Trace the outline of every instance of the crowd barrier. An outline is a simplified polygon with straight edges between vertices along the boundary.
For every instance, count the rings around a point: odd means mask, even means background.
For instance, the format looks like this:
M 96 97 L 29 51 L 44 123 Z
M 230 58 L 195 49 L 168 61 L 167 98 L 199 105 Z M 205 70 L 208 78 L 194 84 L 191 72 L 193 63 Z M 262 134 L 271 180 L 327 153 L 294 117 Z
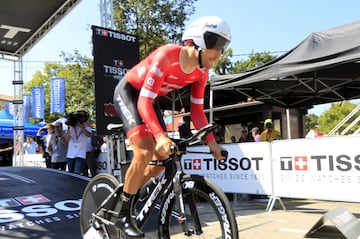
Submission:
M 186 173 L 195 173 L 209 177 L 226 192 L 249 194 L 261 194 L 276 197 L 299 198 L 309 198 L 323 200 L 330 200 L 356 202 L 360 202 L 360 195 L 357 191 L 360 185 L 360 136 L 339 136 L 337 137 L 325 137 L 313 139 L 298 139 L 273 141 L 272 143 L 262 142 L 254 143 L 222 144 L 230 152 L 227 162 L 216 161 L 211 156 L 202 154 L 191 154 L 185 155 L 183 162 Z M 205 151 L 207 146 L 192 147 L 193 151 Z
M 185 173 L 202 175 L 211 179 L 222 188 L 224 192 L 231 193 L 265 195 L 274 197 L 301 198 L 309 198 L 323 200 L 330 200 L 356 202 L 360 202 L 360 194 L 356 192 L 360 185 L 360 136 L 338 136 L 336 137 L 324 137 L 313 139 L 298 139 L 274 141 L 270 143 L 266 142 L 222 144 L 229 153 L 228 161 L 217 161 L 210 154 L 193 153 L 184 155 L 182 162 Z M 107 157 L 107 153 L 100 153 L 98 160 L 98 173 L 112 173 L 114 165 Z M 25 165 L 30 166 L 44 166 L 44 162 L 40 155 L 30 157 L 25 155 Z M 192 146 L 189 150 L 199 152 L 208 151 L 208 146 Z
M 24 165 L 22 166 L 37 167 L 46 167 L 45 163 L 45 159 L 42 156 L 42 154 L 24 154 Z

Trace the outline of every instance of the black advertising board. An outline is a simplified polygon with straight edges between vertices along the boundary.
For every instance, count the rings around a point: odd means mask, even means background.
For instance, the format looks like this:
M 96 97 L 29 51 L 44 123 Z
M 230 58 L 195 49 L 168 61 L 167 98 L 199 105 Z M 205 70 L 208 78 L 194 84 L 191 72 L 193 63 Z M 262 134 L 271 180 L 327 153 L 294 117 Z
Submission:
M 138 39 L 136 36 L 121 32 L 96 26 L 92 26 L 92 33 L 95 80 L 95 92 L 96 114 L 96 126 L 98 135 L 108 135 L 112 133 L 106 129 L 107 124 L 112 123 L 121 123 L 121 122 L 116 113 L 113 103 L 113 96 L 114 90 L 117 84 L 123 77 L 127 71 L 139 62 L 139 44 Z

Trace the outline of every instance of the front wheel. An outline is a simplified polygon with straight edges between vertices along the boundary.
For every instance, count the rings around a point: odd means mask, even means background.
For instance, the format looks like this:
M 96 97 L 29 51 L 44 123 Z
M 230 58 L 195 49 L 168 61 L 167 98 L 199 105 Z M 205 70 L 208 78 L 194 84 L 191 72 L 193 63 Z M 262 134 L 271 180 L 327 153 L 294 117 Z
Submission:
M 171 192 L 167 194 L 160 212 L 159 223 L 159 238 L 165 239 L 186 238 L 198 238 L 215 239 L 219 238 L 226 239 L 239 239 L 237 224 L 235 216 L 229 201 L 225 194 L 220 190 L 216 184 L 209 179 L 196 175 L 185 175 L 182 182 L 183 198 L 185 206 L 185 215 L 180 215 L 178 207 L 175 202 L 175 193 Z
M 80 227 L 83 238 L 92 238 L 105 239 L 120 238 L 119 234 L 119 230 L 116 230 L 114 226 L 108 225 L 100 220 L 95 218 L 94 214 L 95 214 L 107 220 L 112 220 L 110 215 L 105 215 L 104 210 L 115 210 L 116 206 L 118 203 L 118 194 L 116 193 L 101 207 L 106 198 L 118 187 L 119 183 L 115 177 L 111 175 L 107 174 L 98 174 L 89 182 L 85 189 L 83 193 L 80 214 Z

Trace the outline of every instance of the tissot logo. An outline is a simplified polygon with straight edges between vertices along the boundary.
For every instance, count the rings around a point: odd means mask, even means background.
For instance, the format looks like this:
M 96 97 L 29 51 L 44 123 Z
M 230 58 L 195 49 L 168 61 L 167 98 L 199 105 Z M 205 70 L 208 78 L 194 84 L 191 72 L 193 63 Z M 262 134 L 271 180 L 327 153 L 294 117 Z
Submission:
M 50 200 L 44 196 L 39 194 L 38 195 L 34 195 L 19 197 L 15 198 L 24 205 L 29 205 L 41 203 L 50 202 Z
M 23 205 L 30 205 L 43 203 L 50 202 L 50 200 L 44 196 L 40 194 L 36 194 L 38 195 L 33 195 L 23 196 L 19 197 L 11 198 L 0 199 L 0 207 L 5 208 L 9 208 L 18 206 Z
M 334 171 L 349 171 L 353 170 L 360 171 L 360 155 L 352 156 L 343 154 L 341 155 L 321 155 L 299 156 L 286 156 L 280 157 L 280 167 L 282 171 L 307 171 L 311 170 L 316 171 L 321 171 L 325 170 Z
M 121 33 L 105 29 L 97 28 L 96 29 L 96 34 L 101 36 L 113 38 L 125 41 L 134 42 L 136 41 L 136 37 L 134 36 L 129 35 L 124 33 Z
M 294 170 L 299 171 L 308 170 L 308 160 L 306 156 L 295 156 L 294 159 L 294 161 L 292 157 L 281 157 L 280 159 L 281 165 L 281 169 L 284 170 L 293 170 L 293 166 L 294 168 Z
M 0 44 L 3 45 L 12 46 L 16 46 L 20 43 L 17 41 L 13 39 L 20 34 L 22 34 L 27 33 L 31 31 L 31 29 L 18 27 L 14 26 L 8 26 L 10 25 L 1 24 L 0 27 L 1 30 L 5 30 L 5 34 L 1 35 L 0 36 Z
M 184 168 L 188 170 L 200 170 L 202 169 L 201 164 L 201 159 L 185 159 L 184 162 Z
M 32 227 L 38 225 L 50 224 L 64 220 L 75 219 L 79 217 L 79 212 L 81 204 L 81 199 L 73 200 L 66 200 L 54 202 L 50 205 L 50 200 L 46 197 L 40 194 L 34 195 L 23 196 L 12 198 L 6 198 L 0 199 L 0 231 L 4 232 L 8 230 L 24 229 L 26 227 Z
M 0 28 L 3 29 L 7 30 L 7 32 L 2 36 L 3 38 L 12 39 L 18 34 L 22 33 L 26 33 L 31 31 L 31 29 L 18 27 L 14 26 L 11 26 L 2 24 L 1 26 L 0 24 Z
M 219 171 L 228 170 L 233 171 L 240 170 L 244 170 L 244 171 L 252 169 L 257 171 L 260 170 L 260 166 L 263 159 L 262 157 L 254 157 L 250 158 L 244 157 L 240 159 L 238 159 L 233 157 L 226 160 L 217 160 L 213 158 L 208 158 L 188 159 L 184 159 L 183 161 L 184 165 L 183 165 L 185 170 L 221 170 Z

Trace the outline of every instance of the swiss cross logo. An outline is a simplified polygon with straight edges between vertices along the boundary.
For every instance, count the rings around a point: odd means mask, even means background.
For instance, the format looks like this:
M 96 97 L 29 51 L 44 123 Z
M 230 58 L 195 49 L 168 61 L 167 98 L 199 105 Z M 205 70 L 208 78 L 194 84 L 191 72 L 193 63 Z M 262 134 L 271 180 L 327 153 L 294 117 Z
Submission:
M 201 159 L 193 159 L 193 170 L 201 170 Z
M 41 203 L 50 202 L 50 200 L 44 196 L 39 194 L 37 195 L 33 195 L 18 197 L 16 197 L 16 200 L 20 202 L 24 205 L 28 205 L 37 204 Z
M 108 36 L 109 34 L 107 30 L 103 29 L 101 31 L 101 35 L 104 36 Z
M 121 60 L 114 59 L 113 61 L 113 65 L 119 67 L 124 67 L 124 62 L 125 61 Z
M 295 156 L 294 158 L 295 170 L 300 171 L 304 171 L 308 170 L 308 161 L 306 156 Z

